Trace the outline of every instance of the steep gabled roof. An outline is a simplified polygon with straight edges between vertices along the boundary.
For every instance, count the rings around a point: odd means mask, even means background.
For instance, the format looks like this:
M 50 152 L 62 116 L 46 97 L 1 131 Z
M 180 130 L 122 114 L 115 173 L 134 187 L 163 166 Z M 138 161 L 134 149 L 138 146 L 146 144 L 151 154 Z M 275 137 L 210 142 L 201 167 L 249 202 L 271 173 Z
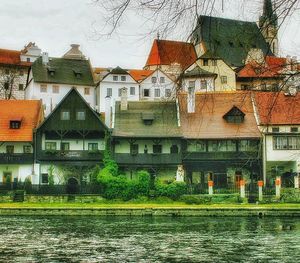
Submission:
M 175 102 L 155 101 L 139 101 L 135 102 L 128 102 L 128 110 L 122 111 L 120 109 L 120 102 L 116 102 L 115 119 L 115 123 L 113 132 L 113 136 L 118 137 L 123 137 L 134 138 L 138 137 L 143 138 L 154 138 L 181 137 L 180 130 L 177 123 L 177 117 L 176 104 Z M 151 125 L 146 125 L 144 122 L 145 118 L 153 118 Z
M 195 113 L 187 113 L 187 94 L 183 93 L 179 94 L 180 115 L 181 127 L 183 137 L 193 139 L 223 139 L 246 138 L 259 138 L 260 134 L 256 122 L 250 93 L 246 92 L 217 92 L 213 93 L 196 93 L 195 98 Z M 240 110 L 245 114 L 243 123 L 229 123 L 223 118 L 234 106 Z
M 165 65 L 169 65 L 177 63 L 181 66 L 183 70 L 185 69 L 196 61 L 197 57 L 193 44 L 185 42 L 167 40 L 163 40 L 155 39 L 150 52 L 145 66 Z
M 5 65 L 23 66 L 28 67 L 32 64 L 29 62 L 22 62 L 20 58 L 21 52 L 21 51 L 12 50 L 4 49 L 0 49 L 0 64 Z
M 268 45 L 255 22 L 249 22 L 209 16 L 200 16 L 197 26 L 193 33 L 192 39 L 195 44 L 204 43 L 206 50 L 211 52 L 214 56 L 222 58 L 229 66 L 239 67 L 243 65 L 248 53 L 251 48 L 258 48 L 262 50 L 265 55 L 272 55 Z
M 300 93 L 298 93 L 294 96 L 286 95 L 282 92 L 256 92 L 255 95 L 255 103 L 257 111 L 259 118 L 259 123 L 262 125 L 300 125 Z
M 142 81 L 152 74 L 155 71 L 153 70 L 143 70 L 131 69 L 130 71 L 129 69 L 129 74 L 138 82 Z
M 4 141 L 13 142 L 33 142 L 33 131 L 38 125 L 42 121 L 43 115 L 42 106 L 41 101 L 37 100 L 0 100 L 0 142 L 6 142 Z M 20 129 L 10 129 L 10 120 L 20 120 L 21 124 Z
M 109 73 L 112 74 L 120 74 L 125 75 L 129 74 L 126 70 L 118 66 L 117 67 L 112 69 Z
M 81 60 L 61 58 L 49 58 L 49 63 L 46 65 L 42 63 L 42 58 L 40 57 L 32 64 L 32 68 L 33 78 L 35 82 L 66 84 L 73 85 L 94 86 L 93 73 L 90 64 L 89 60 Z M 53 69 L 55 72 L 53 75 L 49 74 L 49 69 Z M 80 72 L 80 76 L 76 76 L 76 72 Z

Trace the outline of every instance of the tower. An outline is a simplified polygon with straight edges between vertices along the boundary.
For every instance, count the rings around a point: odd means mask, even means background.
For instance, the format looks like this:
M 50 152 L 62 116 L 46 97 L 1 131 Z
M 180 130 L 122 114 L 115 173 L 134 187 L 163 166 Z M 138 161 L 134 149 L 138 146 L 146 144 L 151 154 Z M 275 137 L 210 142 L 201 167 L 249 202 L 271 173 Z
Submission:
M 259 26 L 262 33 L 266 41 L 269 44 L 270 50 L 276 57 L 278 54 L 278 18 L 275 10 L 273 9 L 272 0 L 264 0 L 263 8 L 263 12 L 259 20 Z

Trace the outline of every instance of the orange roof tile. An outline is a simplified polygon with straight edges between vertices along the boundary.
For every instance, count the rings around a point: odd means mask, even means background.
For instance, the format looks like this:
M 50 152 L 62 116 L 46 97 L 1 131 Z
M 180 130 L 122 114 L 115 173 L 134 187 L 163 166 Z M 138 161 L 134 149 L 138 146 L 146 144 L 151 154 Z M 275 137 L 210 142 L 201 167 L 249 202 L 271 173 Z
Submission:
M 195 49 L 192 43 L 183 42 L 177 41 L 165 40 L 161 40 L 155 39 L 150 52 L 145 66 L 165 65 L 169 65 L 175 63 L 180 64 L 183 70 L 185 69 L 196 61 L 197 57 Z
M 195 98 L 195 113 L 187 113 L 187 94 L 183 93 L 179 94 L 180 117 L 182 133 L 185 138 L 195 139 L 199 138 L 200 139 L 245 138 L 259 138 L 260 134 L 255 120 L 254 111 L 251 99 L 251 94 L 248 92 L 218 92 L 214 93 L 196 93 Z M 245 114 L 243 123 L 238 124 L 234 123 L 229 123 L 222 117 L 231 110 L 235 106 Z
M 300 93 L 298 93 L 294 96 L 286 95 L 282 92 L 256 92 L 255 95 L 255 102 L 257 109 L 260 124 L 265 125 L 269 124 L 274 125 L 291 125 L 300 124 Z
M 40 100 L 0 100 L 0 142 L 8 141 L 11 142 L 31 142 L 33 139 L 33 131 L 41 121 L 43 117 L 42 110 L 42 106 Z M 10 129 L 10 120 L 21 120 L 21 129 Z
M 138 82 L 143 80 L 149 76 L 155 71 L 151 70 L 139 70 L 133 69 L 128 71 L 131 76 Z
M 4 49 L 0 49 L 0 64 L 10 65 L 27 66 L 29 67 L 32 64 L 29 62 L 22 62 L 20 59 L 21 51 L 12 50 Z
M 245 65 L 238 73 L 238 77 L 241 78 L 271 78 L 282 77 L 280 73 L 281 73 L 281 71 L 285 69 L 286 63 L 286 59 L 272 56 L 266 56 L 264 64 L 260 64 L 256 62 L 251 62 Z

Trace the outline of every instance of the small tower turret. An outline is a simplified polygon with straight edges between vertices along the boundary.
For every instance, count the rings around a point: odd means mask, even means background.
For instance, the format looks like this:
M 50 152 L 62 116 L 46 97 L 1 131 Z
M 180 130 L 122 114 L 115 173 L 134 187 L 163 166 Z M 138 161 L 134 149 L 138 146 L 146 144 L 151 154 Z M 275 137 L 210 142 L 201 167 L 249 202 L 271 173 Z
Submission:
M 273 10 L 272 0 L 264 0 L 263 10 L 263 14 L 260 17 L 259 22 L 259 26 L 264 37 L 270 48 L 270 50 L 276 57 L 278 54 L 278 18 L 276 13 L 274 9 Z

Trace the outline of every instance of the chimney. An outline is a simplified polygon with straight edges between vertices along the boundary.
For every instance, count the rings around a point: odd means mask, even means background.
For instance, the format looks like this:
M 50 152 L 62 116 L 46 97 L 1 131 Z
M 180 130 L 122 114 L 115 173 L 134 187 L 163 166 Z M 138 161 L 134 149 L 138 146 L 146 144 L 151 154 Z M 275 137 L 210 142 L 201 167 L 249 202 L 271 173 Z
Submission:
M 110 96 L 106 96 L 105 99 L 105 123 L 108 128 L 111 128 L 111 113 L 112 115 L 111 108 L 111 98 Z
M 195 89 L 191 87 L 188 88 L 187 105 L 187 112 L 190 113 L 194 113 L 195 111 Z
M 83 54 L 79 49 L 80 45 L 76 44 L 71 44 L 71 49 L 67 52 L 64 54 L 63 58 L 69 59 L 84 60 L 85 60 L 85 56 Z
M 126 111 L 128 109 L 127 94 L 127 90 L 124 86 L 124 88 L 122 88 L 121 93 L 121 111 Z
M 42 55 L 42 62 L 45 66 L 46 65 L 49 63 L 49 59 L 48 54 L 47 52 L 43 52 Z

